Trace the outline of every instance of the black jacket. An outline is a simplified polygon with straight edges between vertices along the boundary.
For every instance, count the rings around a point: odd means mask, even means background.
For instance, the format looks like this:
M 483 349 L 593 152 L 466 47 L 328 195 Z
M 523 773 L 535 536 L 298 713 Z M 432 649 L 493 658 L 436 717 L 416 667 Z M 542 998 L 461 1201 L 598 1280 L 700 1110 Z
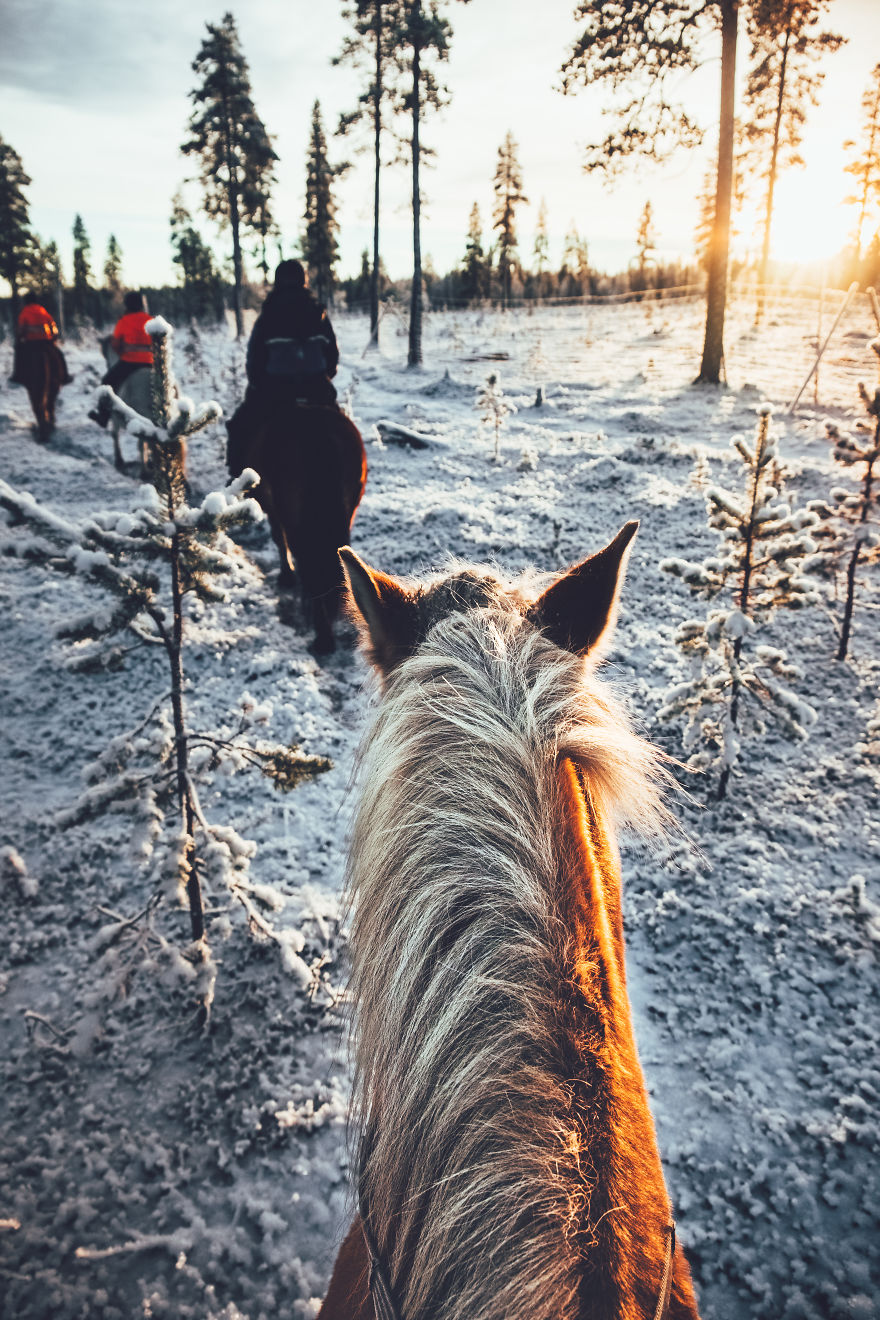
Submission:
M 308 289 L 286 288 L 274 288 L 267 296 L 253 329 L 248 345 L 246 367 L 249 384 L 260 386 L 265 380 L 270 353 L 269 341 L 276 339 L 290 339 L 298 341 L 320 339 L 325 367 L 323 374 L 329 378 L 336 374 L 339 358 L 338 344 L 326 311 Z

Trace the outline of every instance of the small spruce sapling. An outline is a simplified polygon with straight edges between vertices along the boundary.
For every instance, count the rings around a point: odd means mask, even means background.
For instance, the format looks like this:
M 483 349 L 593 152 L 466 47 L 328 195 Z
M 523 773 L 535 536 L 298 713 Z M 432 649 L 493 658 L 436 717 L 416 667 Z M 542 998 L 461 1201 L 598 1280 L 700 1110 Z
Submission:
M 695 594 L 720 603 L 703 619 L 686 621 L 676 632 L 676 642 L 691 662 L 691 677 L 669 689 L 659 719 L 688 718 L 683 740 L 693 768 L 718 770 L 717 798 L 723 798 L 740 752 L 746 714 L 756 731 L 762 731 L 761 710 L 770 712 L 787 736 L 803 738 L 816 713 L 779 681 L 803 677 L 780 649 L 764 645 L 746 646 L 761 625 L 781 607 L 795 608 L 820 601 L 817 587 L 804 571 L 805 560 L 817 550 L 811 532 L 819 519 L 809 510 L 793 511 L 769 480 L 773 468 L 779 475 L 777 442 L 770 430 L 770 408 L 765 406 L 760 413 L 754 448 L 737 436 L 731 441 L 746 466 L 746 498 L 712 486 L 706 491 L 708 524 L 719 532 L 719 550 L 700 563 L 671 558 L 660 562 L 661 569 L 683 579 Z
M 330 768 L 330 761 L 265 741 L 253 732 L 272 713 L 245 698 L 234 722 L 215 735 L 192 730 L 185 707 L 184 638 L 187 613 L 226 598 L 221 581 L 233 582 L 244 571 L 226 534 L 230 529 L 262 518 L 262 510 L 245 492 L 258 477 L 249 469 L 223 490 L 211 492 L 194 508 L 186 504 L 183 465 L 183 440 L 221 416 L 217 403 L 198 406 L 178 394 L 171 370 L 170 327 L 157 317 L 146 325 L 154 346 L 153 421 L 143 418 L 103 387 L 115 416 L 149 444 L 153 485 L 144 486 L 131 513 L 98 513 L 80 523 L 68 521 L 0 480 L 0 506 L 31 531 L 8 548 L 62 572 L 81 574 L 106 589 L 112 601 L 59 626 L 58 635 L 74 643 L 70 667 L 85 671 L 118 666 L 128 650 L 151 645 L 165 652 L 169 687 L 133 729 L 111 741 L 98 758 L 84 769 L 84 793 L 57 818 L 60 826 L 78 825 L 109 811 L 129 813 L 139 823 L 134 844 L 150 874 L 150 896 L 136 918 L 113 917 L 98 939 L 103 958 L 116 969 L 110 978 L 119 988 L 158 951 L 192 981 L 203 1020 L 209 1011 L 217 970 L 207 942 L 203 893 L 205 883 L 243 905 L 250 928 L 278 943 L 284 964 L 306 985 L 310 972 L 291 944 L 292 932 L 275 929 L 259 907 L 277 908 L 275 891 L 248 882 L 248 866 L 256 847 L 229 827 L 208 822 L 200 803 L 196 782 L 222 765 L 231 772 L 253 764 L 285 791 Z M 156 929 L 154 917 L 163 900 L 185 896 L 189 908 L 192 942 L 184 958 Z
M 808 506 L 822 521 L 817 536 L 822 548 L 814 563 L 815 568 L 835 574 L 846 559 L 846 589 L 837 660 L 846 659 L 851 632 L 857 574 L 860 565 L 869 566 L 880 562 L 880 527 L 878 523 L 880 492 L 876 487 L 880 456 L 880 385 L 872 395 L 860 381 L 859 392 L 871 422 L 856 425 L 861 432 L 859 438 L 841 433 L 835 423 L 826 423 L 827 437 L 833 445 L 833 457 L 857 477 L 858 487 L 833 487 L 830 493 L 830 501 L 814 501 Z M 880 336 L 870 346 L 880 360 Z
M 500 462 L 500 435 L 506 417 L 517 410 L 504 396 L 497 375 L 493 373 L 488 376 L 486 383 L 477 393 L 475 402 L 478 407 L 481 424 L 494 427 L 494 449 L 493 462 Z

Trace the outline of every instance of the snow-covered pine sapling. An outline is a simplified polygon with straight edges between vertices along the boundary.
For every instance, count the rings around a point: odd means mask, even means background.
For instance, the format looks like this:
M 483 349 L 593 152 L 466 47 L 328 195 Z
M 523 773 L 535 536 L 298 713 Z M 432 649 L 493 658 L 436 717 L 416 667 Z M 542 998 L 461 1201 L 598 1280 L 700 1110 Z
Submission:
M 121 664 L 127 651 L 149 645 L 165 652 L 168 691 L 150 704 L 135 728 L 114 739 L 85 771 L 86 790 L 58 819 L 60 825 L 79 824 L 109 811 L 130 813 L 140 824 L 136 844 L 151 879 L 146 906 L 137 918 L 115 918 L 104 943 L 127 948 L 130 967 L 149 957 L 149 946 L 171 949 L 154 927 L 154 917 L 164 899 L 187 897 L 192 941 L 186 957 L 203 1017 L 210 1007 L 216 970 L 207 942 L 202 890 L 205 882 L 244 905 L 250 927 L 256 928 L 260 886 L 248 885 L 247 871 L 255 847 L 228 827 L 209 823 L 200 805 L 196 781 L 224 762 L 229 770 L 255 764 L 282 789 L 329 769 L 329 761 L 267 742 L 252 732 L 267 716 L 246 702 L 233 724 L 216 735 L 192 730 L 185 709 L 184 640 L 187 615 L 225 597 L 223 581 L 235 583 L 247 570 L 226 533 L 233 527 L 263 518 L 261 509 L 245 492 L 257 475 L 248 469 L 227 488 L 207 494 L 198 508 L 187 506 L 182 459 L 184 439 L 221 414 L 217 404 L 195 405 L 177 394 L 170 367 L 170 327 L 156 319 L 146 325 L 154 344 L 154 421 L 145 420 L 108 392 L 114 414 L 149 443 L 153 485 L 144 486 L 132 511 L 98 513 L 81 522 L 70 522 L 0 480 L 0 505 L 32 534 L 14 541 L 7 548 L 63 572 L 80 574 L 104 588 L 111 600 L 60 626 L 57 633 L 74 644 L 70 664 L 81 671 Z M 260 933 L 276 938 L 286 961 L 286 935 L 264 920 Z
M 843 434 L 834 423 L 826 423 L 826 434 L 834 447 L 832 456 L 856 477 L 859 486 L 832 487 L 829 501 L 813 501 L 809 506 L 823 522 L 816 536 L 823 550 L 816 558 L 815 567 L 834 573 L 846 562 L 846 587 L 837 660 L 846 659 L 850 637 L 858 568 L 880 562 L 880 527 L 877 522 L 880 506 L 880 385 L 871 396 L 864 384 L 859 383 L 859 392 L 870 419 L 870 423 L 859 423 L 859 437 Z M 880 360 L 880 336 L 870 346 Z
M 509 403 L 503 394 L 497 375 L 493 373 L 488 376 L 486 383 L 477 393 L 475 402 L 478 407 L 481 424 L 494 427 L 494 453 L 493 458 L 496 463 L 500 461 L 500 434 L 506 417 L 517 410 Z
M 661 569 L 683 579 L 695 594 L 719 602 L 704 619 L 687 621 L 677 630 L 676 642 L 691 662 L 691 677 L 668 690 L 659 718 L 688 717 L 683 741 L 693 767 L 718 770 L 717 798 L 724 797 L 740 748 L 747 716 L 759 731 L 762 727 L 761 711 L 770 712 L 787 735 L 801 739 L 816 716 L 811 708 L 779 681 L 803 677 L 780 649 L 764 645 L 748 645 L 760 626 L 782 607 L 795 608 L 820 601 L 817 586 L 804 571 L 805 562 L 817 549 L 811 533 L 818 520 L 814 512 L 792 510 L 769 479 L 771 471 L 779 475 L 777 441 L 770 429 L 770 407 L 761 408 L 754 447 L 738 436 L 731 442 L 745 465 L 745 497 L 710 485 L 706 493 L 708 523 L 719 532 L 718 550 L 700 563 L 671 558 L 660 562 Z

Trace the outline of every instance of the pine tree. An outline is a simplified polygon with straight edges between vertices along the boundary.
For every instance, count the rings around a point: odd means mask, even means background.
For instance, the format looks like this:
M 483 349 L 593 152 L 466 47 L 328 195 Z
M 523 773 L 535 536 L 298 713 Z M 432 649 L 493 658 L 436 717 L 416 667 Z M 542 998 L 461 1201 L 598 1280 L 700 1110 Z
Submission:
M 493 227 L 498 233 L 498 267 L 501 289 L 502 306 L 510 305 L 512 277 L 517 249 L 517 237 L 515 227 L 516 208 L 520 205 L 529 201 L 523 192 L 522 173 L 518 157 L 518 145 L 509 131 L 498 151 L 498 159 L 493 184 L 495 199 L 493 211 Z
M 365 248 L 362 253 L 360 270 L 357 276 L 344 282 L 347 303 L 349 307 L 358 307 L 369 304 L 372 276 L 369 251 Z
M 563 66 L 563 92 L 569 92 L 579 83 L 607 87 L 615 95 L 604 112 L 613 124 L 604 141 L 588 147 L 586 170 L 601 170 L 611 177 L 626 159 L 635 153 L 663 161 L 676 146 L 694 146 L 702 137 L 698 126 L 668 92 L 668 84 L 683 71 L 697 68 L 702 61 L 701 38 L 705 23 L 715 24 L 721 37 L 720 115 L 713 225 L 707 267 L 706 316 L 703 350 L 698 382 L 719 385 L 722 365 L 733 170 L 735 83 L 738 17 L 745 5 L 739 0 L 633 0 L 625 5 L 616 0 L 580 0 L 574 14 L 585 25 Z
M 500 460 L 500 435 L 506 417 L 517 410 L 505 397 L 497 376 L 494 372 L 488 376 L 485 384 L 477 393 L 475 401 L 482 424 L 493 427 L 494 435 L 494 450 L 493 459 L 497 464 Z
M 233 299 L 237 338 L 243 334 L 242 303 L 243 267 L 241 241 L 242 229 L 266 223 L 271 210 L 269 201 L 274 180 L 273 167 L 278 158 L 253 102 L 247 64 L 242 52 L 233 14 L 226 12 L 220 24 L 206 23 L 208 33 L 191 68 L 202 80 L 189 94 L 194 106 L 189 123 L 190 135 L 181 147 L 183 154 L 197 157 L 206 213 L 231 228 L 234 282 Z
M 824 74 L 815 64 L 824 55 L 835 52 L 845 41 L 840 35 L 815 30 L 831 0 L 752 0 L 747 25 L 751 43 L 751 63 L 745 90 L 744 130 L 748 157 L 756 157 L 763 162 L 762 176 L 765 188 L 761 251 L 757 275 L 758 287 L 756 322 L 762 319 L 768 268 L 775 188 L 779 170 L 803 165 L 799 152 L 808 105 L 816 105 Z
M 547 227 L 547 213 L 545 199 L 541 199 L 538 212 L 533 249 L 534 270 L 536 275 L 538 296 L 542 297 L 546 290 L 546 274 L 549 261 L 549 243 Z
M 257 199 L 254 210 L 251 226 L 256 241 L 252 253 L 257 265 L 261 272 L 264 285 L 268 285 L 270 265 L 268 246 L 271 239 L 278 243 L 279 259 L 281 259 L 280 230 L 273 214 L 270 200 L 267 194 Z
M 173 253 L 172 260 L 180 269 L 187 316 L 199 320 L 210 316 L 219 320 L 223 313 L 222 281 L 215 267 L 212 253 L 193 224 L 193 220 L 179 192 L 173 198 L 170 222 Z
M 564 238 L 562 264 L 559 273 L 559 283 L 560 291 L 563 296 L 575 296 L 590 293 L 589 249 L 586 240 L 581 237 L 573 221 Z
M 858 215 L 855 232 L 855 256 L 857 264 L 861 256 L 863 236 L 865 224 L 873 208 L 875 215 L 880 204 L 880 62 L 873 70 L 861 102 L 863 112 L 862 139 L 860 147 L 852 140 L 843 143 L 844 149 L 856 153 L 844 168 L 855 180 L 857 190 L 855 194 L 846 198 L 847 205 L 858 205 Z
M 109 297 L 110 304 L 114 314 L 121 308 L 122 294 L 122 282 L 121 278 L 122 252 L 115 235 L 111 234 L 108 240 L 107 253 L 103 269 L 104 281 L 104 288 Z
M 261 912 L 260 888 L 249 883 L 248 868 L 256 847 L 229 827 L 209 822 L 200 802 L 197 782 L 225 762 L 230 771 L 254 765 L 284 790 L 329 768 L 329 761 L 265 741 L 254 730 L 268 715 L 245 698 L 232 723 L 217 734 L 193 730 L 185 705 L 184 653 L 190 597 L 206 608 L 227 595 L 223 583 L 234 583 L 243 570 L 226 532 L 263 515 L 244 491 L 258 476 L 249 469 L 226 489 L 208 494 L 196 509 L 186 504 L 182 459 L 183 439 L 221 416 L 215 402 L 199 406 L 177 393 L 171 370 L 170 326 L 156 317 L 146 325 L 154 347 L 153 421 L 140 417 L 105 387 L 116 415 L 150 445 L 153 485 L 143 487 L 133 511 L 101 513 L 75 525 L 0 481 L 0 503 L 14 518 L 33 529 L 20 552 L 59 571 L 80 573 L 104 589 L 113 600 L 61 625 L 59 635 L 74 643 L 71 665 L 82 672 L 123 662 L 128 649 L 151 644 L 165 653 L 169 694 L 153 702 L 133 730 L 114 739 L 86 771 L 86 790 L 57 820 L 63 826 L 83 823 L 106 811 L 129 812 L 139 826 L 136 842 L 148 870 L 151 891 L 139 917 L 117 919 L 101 936 L 131 975 L 156 950 L 169 949 L 155 922 L 162 903 L 184 900 L 189 910 L 191 939 L 183 963 L 204 1019 L 210 1007 L 216 969 L 207 938 L 204 899 L 206 885 L 213 908 L 224 897 L 243 905 L 249 925 L 278 943 L 284 964 L 306 985 L 312 977 L 285 932 L 275 930 Z
M 423 295 L 421 244 L 421 210 L 420 171 L 423 158 L 430 156 L 421 139 L 422 119 L 428 110 L 437 109 L 447 103 L 449 97 L 436 78 L 436 63 L 448 60 L 452 28 L 442 9 L 449 0 L 402 0 L 391 32 L 398 61 L 405 68 L 396 98 L 397 109 L 410 119 L 409 148 L 412 176 L 413 267 L 410 303 L 408 366 L 413 367 L 422 364 L 422 331 Z
M 650 201 L 646 201 L 640 216 L 636 239 L 636 245 L 637 253 L 635 263 L 635 269 L 637 273 L 637 289 L 645 289 L 647 285 L 647 270 L 649 265 L 656 264 L 656 248 L 653 227 L 653 213 Z
M 25 172 L 21 158 L 0 136 L 0 276 L 10 284 L 13 321 L 17 320 L 19 301 L 19 284 L 32 254 L 33 238 L 30 228 L 28 203 L 24 191 L 32 182 Z
M 91 244 L 81 215 L 77 214 L 74 221 L 73 232 L 74 247 L 73 252 L 73 297 L 74 317 L 81 322 L 92 314 L 93 307 L 92 273 L 90 264 L 91 252 Z
M 38 235 L 32 235 L 31 243 L 26 256 L 26 263 L 23 273 L 29 287 L 40 299 L 54 315 L 62 334 L 64 329 L 63 307 L 62 268 L 57 244 L 53 241 L 44 244 Z
M 870 420 L 865 432 L 857 436 L 843 434 L 834 423 L 825 423 L 828 438 L 834 446 L 833 457 L 856 477 L 859 486 L 835 487 L 830 493 L 830 502 L 816 501 L 808 506 L 823 522 L 817 535 L 823 549 L 814 561 L 816 568 L 836 572 L 845 558 L 846 562 L 846 589 L 837 660 L 846 659 L 851 631 L 858 567 L 880 564 L 880 489 L 875 486 L 880 468 L 880 385 L 871 395 L 861 382 L 858 390 Z M 880 337 L 870 345 L 880 360 Z
M 310 284 L 321 303 L 331 303 L 335 284 L 335 269 L 339 255 L 338 234 L 339 228 L 333 191 L 333 183 L 345 167 L 332 166 L 328 160 L 327 147 L 321 116 L 320 104 L 317 99 L 313 105 L 309 150 L 307 160 L 305 230 L 302 242 L 302 254 L 309 270 Z
M 488 296 L 488 286 L 489 272 L 487 259 L 482 244 L 482 222 L 478 204 L 475 202 L 470 212 L 465 257 L 462 264 L 463 276 L 463 294 L 468 301 L 475 301 Z
M 379 330 L 380 257 L 380 186 L 382 133 L 387 131 L 382 112 L 394 97 L 393 70 L 397 44 L 396 34 L 403 0 L 355 0 L 343 9 L 343 18 L 351 25 L 352 31 L 345 41 L 339 55 L 332 61 L 335 65 L 347 63 L 370 70 L 370 80 L 353 111 L 340 117 L 339 134 L 346 134 L 363 123 L 368 123 L 372 131 L 372 147 L 374 160 L 373 235 L 373 254 L 369 285 L 370 345 L 378 346 Z
M 712 601 L 727 597 L 722 606 L 710 609 L 705 619 L 687 621 L 677 631 L 676 642 L 691 662 L 691 678 L 670 688 L 658 717 L 664 720 L 687 716 L 684 744 L 694 768 L 718 770 L 717 798 L 724 798 L 731 773 L 739 756 L 747 721 L 761 731 L 763 713 L 770 713 L 786 735 L 802 739 L 816 716 L 810 707 L 780 682 L 804 676 L 779 648 L 752 644 L 757 630 L 781 607 L 796 608 L 820 601 L 819 589 L 804 570 L 818 547 L 811 534 L 819 518 L 810 510 L 794 512 L 771 482 L 771 473 L 779 473 L 777 440 L 770 432 L 770 407 L 761 408 L 755 442 L 751 448 L 741 436 L 731 442 L 745 465 L 746 497 L 712 486 L 706 491 L 708 523 L 719 532 L 718 551 L 700 563 L 671 558 L 660 562 L 660 569 L 683 579 L 693 592 Z

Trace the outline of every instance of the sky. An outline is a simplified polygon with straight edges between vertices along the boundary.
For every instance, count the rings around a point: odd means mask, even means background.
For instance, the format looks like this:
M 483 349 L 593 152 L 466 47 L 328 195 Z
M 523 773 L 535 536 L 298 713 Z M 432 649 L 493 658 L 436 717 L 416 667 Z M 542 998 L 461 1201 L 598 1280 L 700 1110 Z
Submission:
M 218 21 L 231 3 L 250 70 L 254 101 L 280 156 L 275 204 L 286 256 L 295 254 L 302 227 L 306 153 L 313 101 L 319 98 L 328 132 L 357 101 L 363 77 L 351 68 L 331 66 L 346 33 L 340 0 L 154 1 L 138 6 L 118 0 L 0 0 L 0 135 L 18 152 L 32 181 L 28 193 L 32 226 L 44 240 L 56 239 L 69 271 L 74 215 L 80 212 L 92 242 L 94 267 L 101 268 L 111 232 L 123 248 L 123 278 L 132 285 L 174 282 L 168 223 L 171 196 L 195 172 L 193 159 L 181 156 L 195 78 L 191 68 L 208 21 Z M 634 255 L 639 216 L 647 200 L 652 204 L 659 259 L 690 258 L 698 202 L 717 130 L 718 40 L 708 42 L 704 67 L 682 78 L 679 91 L 706 130 L 705 146 L 658 166 L 635 160 L 610 188 L 582 170 L 584 145 L 603 136 L 600 90 L 561 95 L 559 69 L 578 31 L 573 0 L 449 0 L 446 7 L 455 30 L 443 78 L 452 96 L 447 108 L 426 121 L 423 137 L 436 153 L 436 164 L 425 172 L 422 250 L 441 272 L 462 260 L 471 206 L 477 201 L 488 236 L 497 149 L 509 130 L 517 141 L 527 198 L 517 217 L 521 256 L 530 263 L 539 204 L 546 202 L 552 265 L 561 259 L 564 236 L 574 226 L 589 245 L 591 264 L 601 270 L 623 270 Z M 796 261 L 830 257 L 843 246 L 854 215 L 840 204 L 849 191 L 842 142 L 859 131 L 861 97 L 880 52 L 880 0 L 832 0 L 827 25 L 850 39 L 842 51 L 828 58 L 821 103 L 809 116 L 803 152 L 808 167 L 782 176 L 778 192 L 773 254 Z M 338 186 L 342 275 L 355 272 L 372 235 L 372 159 L 348 139 L 330 146 L 353 167 Z M 381 253 L 392 278 L 411 272 L 410 171 L 400 166 L 383 171 Z M 220 253 L 231 245 L 207 220 L 201 229 Z M 199 209 L 198 186 L 183 189 L 192 209 Z M 741 244 L 754 251 L 755 238 L 746 223 Z M 747 42 L 740 40 L 740 75 L 744 70 Z

